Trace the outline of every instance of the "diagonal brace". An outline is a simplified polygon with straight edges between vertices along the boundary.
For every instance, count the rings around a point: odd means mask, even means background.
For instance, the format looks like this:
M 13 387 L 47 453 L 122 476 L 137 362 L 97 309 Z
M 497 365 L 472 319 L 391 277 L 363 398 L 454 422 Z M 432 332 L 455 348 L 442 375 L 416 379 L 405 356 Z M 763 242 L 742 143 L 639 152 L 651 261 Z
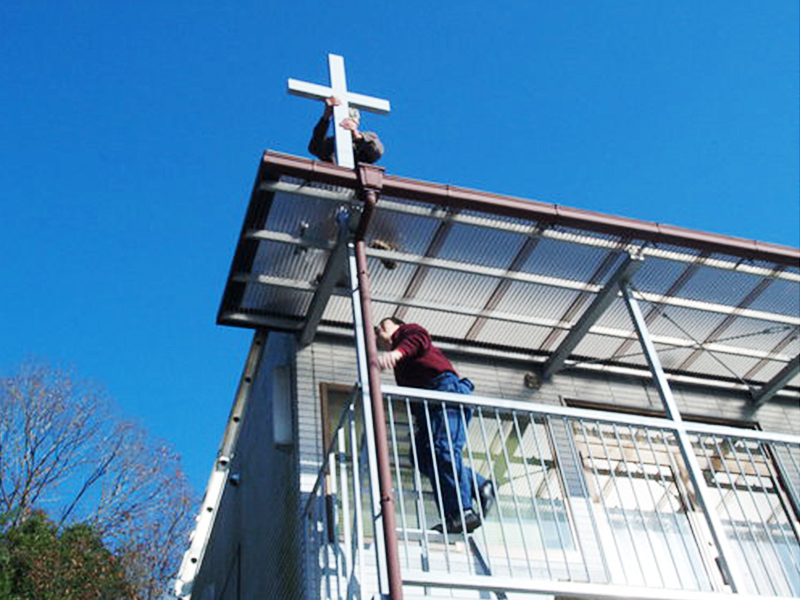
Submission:
M 346 211 L 342 211 L 337 217 L 339 224 L 339 231 L 336 242 L 330 253 L 329 257 L 308 310 L 304 325 L 299 338 L 299 346 L 304 347 L 311 343 L 330 299 L 341 276 L 346 262 L 348 241 L 350 236 L 350 232 L 346 221 L 349 215 L 345 215 Z
M 582 340 L 589 330 L 610 305 L 618 295 L 620 284 L 629 280 L 642 265 L 643 260 L 640 256 L 629 253 L 626 259 L 617 269 L 605 285 L 597 294 L 593 301 L 558 347 L 543 365 L 542 370 L 542 378 L 548 379 L 562 368 L 567 358 Z
M 768 401 L 800 372 L 800 355 L 796 356 L 788 363 L 768 382 L 761 388 L 753 394 L 753 407 L 758 408 Z

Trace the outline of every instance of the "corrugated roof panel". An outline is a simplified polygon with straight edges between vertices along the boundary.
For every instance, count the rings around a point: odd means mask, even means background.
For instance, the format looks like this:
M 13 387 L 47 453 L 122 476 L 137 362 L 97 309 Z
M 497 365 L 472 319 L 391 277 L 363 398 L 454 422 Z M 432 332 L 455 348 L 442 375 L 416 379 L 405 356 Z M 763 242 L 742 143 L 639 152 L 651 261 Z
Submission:
M 266 275 L 313 283 L 324 270 L 328 257 L 328 251 L 272 242 L 262 241 L 259 245 L 251 272 L 254 276 L 261 275 Z
M 418 266 L 408 263 L 395 263 L 398 265 L 393 269 L 388 269 L 376 258 L 369 258 L 368 262 L 371 284 L 371 290 L 373 295 L 396 297 L 402 297 L 406 290 Z
M 658 350 L 659 358 L 665 370 L 675 370 L 694 352 L 694 348 L 687 348 L 671 347 L 659 345 Z M 636 346 L 631 348 L 630 352 L 641 351 L 638 341 Z
M 582 246 L 557 240 L 541 238 L 522 269 L 523 271 L 551 277 L 562 278 L 576 281 L 589 282 L 592 276 L 609 253 L 608 249 Z M 620 255 L 614 263 L 618 264 L 624 259 Z M 614 272 L 612 268 L 606 275 L 604 280 Z
M 373 320 L 376 325 L 380 323 L 385 318 L 393 316 L 397 307 L 395 304 L 390 304 L 374 301 L 372 305 L 373 307 Z
M 463 216 L 470 217 L 477 225 L 492 228 L 499 228 L 522 234 L 526 234 L 533 227 L 538 223 L 533 220 L 500 216 L 496 215 L 488 215 L 482 212 L 470 210 L 462 210 L 457 213 Z
M 490 267 L 501 268 L 508 268 L 526 239 L 523 235 L 469 225 L 461 224 L 454 224 L 450 230 L 443 245 L 438 253 L 436 258 L 458 261 L 466 265 L 473 264 Z
M 463 339 L 474 321 L 474 317 L 454 314 L 448 314 L 444 315 L 439 311 L 415 308 L 409 308 L 404 320 L 409 323 L 417 323 L 426 328 L 434 338 L 442 338 Z
M 737 307 L 745 298 L 760 282 L 763 278 L 753 275 L 731 271 L 724 271 L 707 267 L 701 267 L 680 291 L 677 295 L 684 298 Z
M 533 352 L 539 348 L 550 332 L 550 328 L 498 321 L 487 321 L 476 341 L 483 343 L 500 344 L 514 347 Z
M 274 194 L 274 198 L 266 226 L 268 230 L 282 232 L 297 236 L 304 235 L 311 239 L 320 239 L 328 241 L 335 239 L 337 227 L 334 215 L 337 209 L 337 204 L 327 200 L 323 200 L 295 194 L 288 194 L 279 192 Z
M 716 353 L 712 356 L 709 352 L 704 352 L 689 366 L 688 371 L 694 373 L 710 374 L 727 378 L 738 377 L 742 377 L 759 362 L 760 359 Z
M 687 268 L 687 264 L 659 258 L 655 257 L 647 257 L 632 279 L 632 283 L 634 288 L 642 292 L 665 294 Z
M 420 201 L 413 201 L 386 194 L 382 194 L 379 202 L 390 202 L 405 205 L 412 208 L 416 211 L 430 215 L 436 214 L 442 211 L 442 207 L 437 205 Z
M 778 361 L 769 361 L 761 368 L 760 368 L 756 374 L 750 377 L 752 380 L 765 383 L 769 381 L 781 371 L 785 367 L 787 363 Z M 790 382 L 786 385 L 793 385 L 800 386 L 800 374 L 794 379 L 794 383 Z
M 383 240 L 402 253 L 425 257 L 441 225 L 452 222 L 436 258 L 461 262 L 467 270 L 460 272 L 398 262 L 396 269 L 387 269 L 379 259 L 369 258 L 373 296 L 399 300 L 406 294 L 439 309 L 407 308 L 405 319 L 422 323 L 438 338 L 463 340 L 477 318 L 442 311 L 443 306 L 482 310 L 499 288 L 506 290 L 492 309 L 499 313 L 555 321 L 561 320 L 579 297 L 584 300 L 568 318 L 575 324 L 595 296 L 561 288 L 481 276 L 470 272 L 471 265 L 508 269 L 538 223 L 524 218 L 511 218 L 385 196 L 377 206 L 367 241 Z M 787 357 L 800 354 L 800 339 L 784 342 L 794 329 L 776 323 L 641 301 L 645 316 L 663 310 L 648 326 L 654 336 L 704 341 L 723 323 L 727 325 L 714 342 L 734 348 L 732 354 L 719 355 L 726 368 L 706 352 L 697 354 L 697 349 L 658 345 L 659 357 L 667 370 L 679 369 L 691 355 L 697 356 L 687 368 L 693 372 L 735 379 L 728 369 L 742 376 L 756 365 L 762 365 L 751 377 L 766 382 L 786 363 L 737 354 L 735 350 L 769 352 L 782 343 L 780 354 Z M 698 266 L 684 282 L 680 279 L 700 253 L 689 246 L 682 247 L 633 239 L 629 243 L 646 247 L 645 260 L 633 280 L 633 288 L 646 293 L 664 294 L 675 286 L 674 297 L 737 307 L 763 280 L 776 265 L 767 261 L 756 262 L 721 253 L 708 256 L 717 266 Z M 291 244 L 243 239 L 237 248 L 232 282 L 225 298 L 225 309 L 301 319 L 308 309 L 313 292 L 249 282 L 242 291 L 237 275 L 265 276 L 285 279 L 300 287 L 316 284 L 326 265 L 330 252 Z M 601 234 L 560 226 L 550 227 L 541 232 L 533 251 L 520 268 L 521 272 L 586 283 L 610 257 L 601 286 L 626 256 L 619 251 L 619 234 Z M 338 231 L 334 214 L 341 206 L 354 203 L 351 189 L 281 177 L 311 189 L 340 192 L 324 198 L 282 192 L 253 195 L 248 222 L 259 224 L 258 211 L 267 216 L 265 228 L 305 240 L 312 245 L 334 241 Z M 561 329 L 486 319 L 476 341 L 536 352 L 548 340 L 545 350 L 555 349 L 567 333 Z M 800 283 L 775 278 L 750 305 L 749 309 L 793 316 L 800 316 Z M 596 334 L 596 330 L 583 339 L 573 354 L 586 356 L 589 361 L 610 360 L 626 339 Z M 633 331 L 627 309 L 618 297 L 593 326 L 624 332 Z M 352 318 L 349 297 L 332 296 L 322 319 L 329 324 L 347 324 Z M 645 366 L 637 339 L 616 359 L 623 364 Z M 393 314 L 399 305 L 374 302 L 375 320 Z M 755 266 L 767 272 L 753 275 L 745 272 Z M 800 268 L 791 265 L 783 271 L 798 274 Z M 704 247 L 717 248 L 722 246 L 711 242 Z M 623 221 L 618 231 L 629 231 Z M 645 226 L 638 235 L 649 236 Z M 346 276 L 336 284 L 346 286 Z
M 800 315 L 800 284 L 783 280 L 772 280 L 770 284 L 764 291 L 748 308 L 759 310 L 794 316 Z
M 524 282 L 511 282 L 507 291 L 496 308 L 497 312 L 502 312 L 558 321 L 566 310 L 581 292 Z
M 452 305 L 480 310 L 484 307 L 497 285 L 497 279 L 473 274 L 440 269 L 428 268 L 423 282 L 414 297 L 420 300 L 434 302 L 445 305 Z
M 415 255 L 424 255 L 439 224 L 437 220 L 428 218 L 388 211 L 381 211 L 379 202 L 369 229 L 368 243 L 378 240 L 384 241 L 394 246 L 397 251 Z
M 611 328 L 629 331 L 633 331 L 633 325 L 627 308 L 624 301 L 618 297 L 613 300 L 611 304 L 595 323 L 595 326 Z M 589 304 L 587 304 L 584 309 L 588 308 Z
M 724 344 L 769 352 L 793 330 L 792 326 L 754 319 L 738 317 L 719 336 L 716 341 Z
M 606 360 L 610 359 L 620 344 L 622 340 L 615 338 L 589 333 L 580 342 L 573 352 L 573 355 L 588 357 L 594 359 Z M 633 352 L 638 346 L 638 339 L 633 347 L 632 345 L 630 352 Z
M 641 240 L 636 240 L 633 242 L 639 245 L 647 246 L 649 250 L 656 254 L 661 253 L 667 254 L 668 253 L 679 253 L 691 257 L 699 256 L 702 253 L 696 249 L 684 246 L 680 246 L 659 242 L 655 243 L 645 242 Z
M 274 316 L 283 316 L 304 317 L 313 296 L 312 292 L 306 292 L 295 290 L 255 284 L 248 284 L 241 305 L 244 310 L 256 310 Z
M 352 324 L 352 309 L 351 298 L 343 296 L 331 296 L 322 317 L 323 321 L 331 323 L 339 323 Z
M 689 340 L 693 339 L 702 342 L 726 319 L 726 315 L 672 306 L 661 306 L 661 311 L 658 316 L 648 323 L 648 328 L 652 335 L 667 336 Z M 649 310 L 644 313 L 648 314 Z
M 619 236 L 614 234 L 608 234 L 597 232 L 591 232 L 584 230 L 577 229 L 560 225 L 552 226 L 550 230 L 565 234 L 565 235 L 574 237 L 576 240 L 582 238 L 590 238 L 608 242 L 609 241 L 616 242 L 619 238 Z

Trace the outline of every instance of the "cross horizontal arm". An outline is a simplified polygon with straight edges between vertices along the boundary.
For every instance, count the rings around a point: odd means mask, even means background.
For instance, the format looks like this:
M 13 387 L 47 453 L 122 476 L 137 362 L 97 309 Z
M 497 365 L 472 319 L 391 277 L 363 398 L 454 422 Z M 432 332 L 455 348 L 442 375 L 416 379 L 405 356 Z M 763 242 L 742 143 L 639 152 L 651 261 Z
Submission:
M 316 100 L 322 100 L 336 94 L 331 87 L 315 84 L 290 78 L 288 81 L 288 89 L 289 93 L 298 96 Z M 388 114 L 390 111 L 390 101 L 357 93 L 346 92 L 346 99 L 349 105 L 358 109 L 380 114 Z
M 381 99 L 356 93 L 348 93 L 348 102 L 351 107 L 355 107 L 361 110 L 364 110 L 380 114 L 388 114 L 390 111 L 390 101 Z
M 293 79 L 288 79 L 288 90 L 291 94 L 312 99 L 321 100 L 330 97 L 333 93 L 332 89 L 329 87 Z

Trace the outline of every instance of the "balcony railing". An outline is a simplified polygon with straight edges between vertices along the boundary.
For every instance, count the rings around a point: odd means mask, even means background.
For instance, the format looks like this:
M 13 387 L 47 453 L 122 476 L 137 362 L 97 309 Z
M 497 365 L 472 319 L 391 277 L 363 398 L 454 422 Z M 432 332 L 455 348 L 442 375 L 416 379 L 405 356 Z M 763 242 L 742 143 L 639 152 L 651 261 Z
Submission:
M 733 555 L 725 557 L 743 576 L 747 589 L 736 591 L 743 597 L 797 597 L 800 593 L 800 537 L 798 493 L 800 486 L 800 437 L 701 424 L 686 424 L 694 456 L 703 475 L 704 494 L 695 489 L 674 423 L 667 419 L 457 395 L 386 386 L 384 393 L 398 525 L 397 535 L 404 585 L 409 595 L 444 595 L 458 589 L 458 597 L 486 597 L 487 592 L 500 598 L 529 593 L 588 598 L 712 598 L 731 591 L 720 565 L 720 552 L 698 497 L 710 498 Z M 361 426 L 357 401 L 343 413 L 318 480 L 306 507 L 306 539 L 311 572 L 318 572 L 322 598 L 371 598 L 378 593 L 383 559 L 372 492 L 377 484 L 369 469 L 365 438 L 372 430 Z M 446 443 L 450 461 L 436 461 L 432 423 L 449 409 L 451 417 L 447 428 L 460 424 L 467 432 L 462 461 L 473 470 L 472 490 L 482 476 L 492 483 L 497 500 L 486 515 L 479 500 L 470 502 L 482 525 L 470 533 L 462 533 L 467 516 L 463 494 L 457 493 L 458 515 L 455 526 L 432 529 L 445 521 L 442 481 L 456 477 L 456 448 Z

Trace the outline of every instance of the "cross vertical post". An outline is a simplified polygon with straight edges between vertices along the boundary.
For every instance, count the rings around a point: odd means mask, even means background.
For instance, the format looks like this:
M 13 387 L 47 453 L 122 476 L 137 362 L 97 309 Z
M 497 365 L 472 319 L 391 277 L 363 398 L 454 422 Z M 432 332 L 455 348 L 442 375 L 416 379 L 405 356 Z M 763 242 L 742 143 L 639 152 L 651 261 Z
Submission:
M 337 164 L 349 168 L 355 168 L 351 131 L 344 128 L 340 125 L 349 115 L 349 105 L 347 94 L 346 76 L 343 57 L 329 53 L 328 57 L 332 94 L 340 100 L 340 104 L 333 108 L 333 117 L 335 132 L 335 143 Z

